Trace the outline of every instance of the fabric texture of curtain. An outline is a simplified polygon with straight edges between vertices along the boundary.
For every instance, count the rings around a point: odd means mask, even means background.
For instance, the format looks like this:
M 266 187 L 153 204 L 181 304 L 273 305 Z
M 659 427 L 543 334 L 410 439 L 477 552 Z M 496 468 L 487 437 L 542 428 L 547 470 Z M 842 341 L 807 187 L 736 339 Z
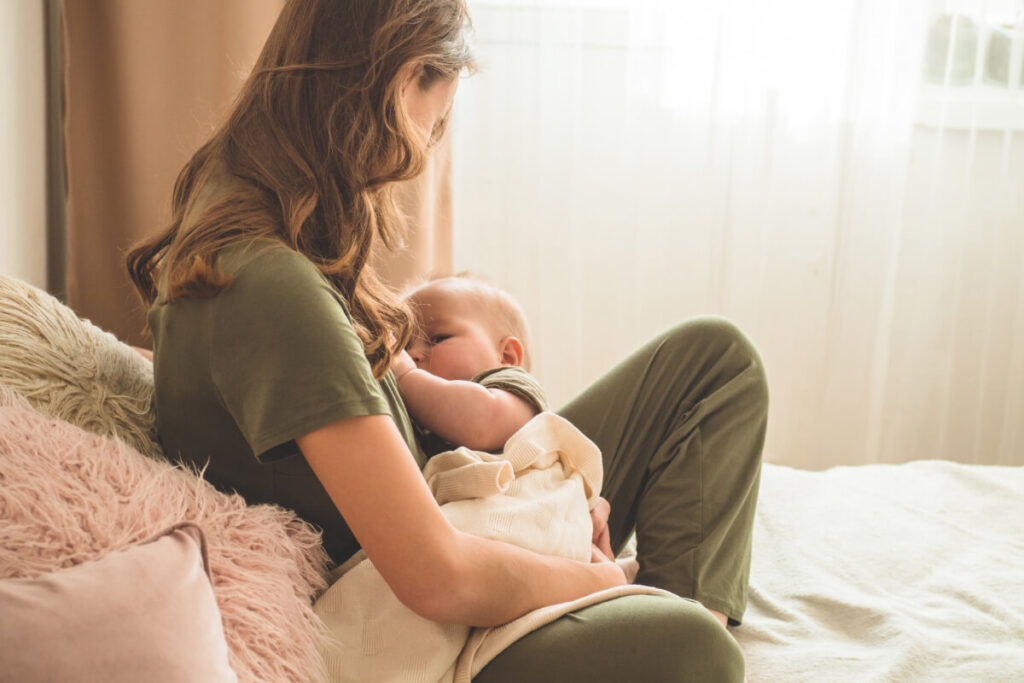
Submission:
M 460 86 L 453 137 L 455 226 L 453 266 L 489 274 L 521 300 L 533 325 L 535 372 L 556 402 L 564 401 L 645 340 L 681 319 L 698 314 L 725 314 L 749 334 L 762 352 L 773 396 L 766 460 L 814 469 L 836 465 L 941 458 L 973 463 L 1024 465 L 1024 2 L 1000 1 L 781 0 L 765 4 L 743 0 L 477 0 L 471 4 L 482 71 Z
M 125 340 L 144 345 L 144 315 L 121 263 L 129 245 L 164 228 L 170 220 L 170 200 L 174 181 L 182 166 L 227 114 L 236 92 L 251 68 L 285 0 L 75 0 L 64 4 L 68 54 L 66 139 L 68 164 L 68 300 L 75 311 Z M 399 190 L 400 203 L 413 224 L 406 250 L 381 265 L 399 284 L 412 277 L 450 266 L 450 183 L 447 176 L 447 147 L 441 147 L 427 174 Z
M 401 183 L 396 190 L 396 201 L 406 220 L 407 233 L 404 245 L 397 245 L 393 252 L 380 251 L 374 265 L 387 283 L 400 290 L 421 280 L 452 274 L 452 233 L 453 225 L 450 138 L 447 132 L 434 150 L 423 173 L 413 180 Z

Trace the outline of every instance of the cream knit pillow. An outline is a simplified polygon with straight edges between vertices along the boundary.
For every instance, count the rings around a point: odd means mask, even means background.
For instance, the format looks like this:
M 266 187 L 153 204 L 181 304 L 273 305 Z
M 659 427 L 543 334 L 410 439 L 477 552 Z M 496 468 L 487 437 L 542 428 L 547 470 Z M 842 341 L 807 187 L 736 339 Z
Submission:
M 163 457 L 156 435 L 153 401 L 153 377 L 151 364 L 128 346 L 76 314 L 49 294 L 16 279 L 0 275 L 0 385 L 7 385 L 29 400 L 33 406 L 51 416 L 62 419 L 97 435 L 118 437 L 143 454 L 155 458 Z

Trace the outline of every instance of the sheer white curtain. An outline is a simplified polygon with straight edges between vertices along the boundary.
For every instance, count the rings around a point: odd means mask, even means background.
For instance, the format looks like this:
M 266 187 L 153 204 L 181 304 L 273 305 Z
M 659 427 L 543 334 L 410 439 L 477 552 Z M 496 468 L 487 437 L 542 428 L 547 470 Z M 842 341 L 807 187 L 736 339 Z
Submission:
M 710 313 L 728 316 L 754 339 L 768 368 L 772 402 L 766 460 L 808 468 L 932 458 L 996 464 L 1024 464 L 1024 89 L 1024 1 L 934 2 L 927 0 L 547 0 L 476 0 L 471 3 L 482 72 L 461 84 L 453 129 L 454 267 L 484 273 L 519 296 L 533 325 L 536 373 L 559 405 L 652 335 L 691 315 Z

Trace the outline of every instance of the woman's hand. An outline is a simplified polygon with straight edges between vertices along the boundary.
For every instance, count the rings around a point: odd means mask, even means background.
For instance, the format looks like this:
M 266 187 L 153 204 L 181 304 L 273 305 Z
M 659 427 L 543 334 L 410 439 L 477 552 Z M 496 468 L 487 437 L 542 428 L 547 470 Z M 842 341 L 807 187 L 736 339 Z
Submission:
M 613 562 L 612 558 L 604 553 L 596 544 L 592 543 L 591 552 L 591 563 L 604 563 Z
M 615 560 L 610 544 L 610 536 L 608 528 L 608 520 L 610 513 L 610 505 L 608 501 L 602 497 L 599 497 L 594 506 L 590 511 L 593 527 L 592 543 L 606 556 L 611 560 Z
M 630 581 L 625 569 L 610 556 L 605 554 L 597 545 L 592 543 L 591 552 L 591 565 L 599 565 L 602 570 L 606 568 L 609 573 L 611 583 L 610 587 L 629 584 Z

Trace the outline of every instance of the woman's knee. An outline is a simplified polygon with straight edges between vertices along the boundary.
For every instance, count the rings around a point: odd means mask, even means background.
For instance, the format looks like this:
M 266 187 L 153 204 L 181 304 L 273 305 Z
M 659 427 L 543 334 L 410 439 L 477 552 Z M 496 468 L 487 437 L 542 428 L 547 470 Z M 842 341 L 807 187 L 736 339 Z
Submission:
M 585 608 L 534 631 L 512 645 L 484 668 L 474 680 L 483 683 L 530 680 L 584 681 L 588 683 L 634 680 L 650 683 L 732 683 L 744 680 L 744 662 L 741 650 L 735 640 L 703 606 L 692 600 L 660 595 L 633 595 L 612 600 Z
M 746 397 L 755 409 L 767 414 L 768 400 L 768 387 L 764 365 L 759 352 L 752 341 L 734 322 L 722 316 L 704 315 L 686 320 L 669 329 L 663 336 L 662 346 L 675 356 L 696 352 L 713 358 L 713 365 L 731 375 L 743 374 L 750 384 L 745 390 Z
M 760 355 L 750 338 L 732 321 L 726 317 L 714 315 L 703 315 L 691 318 L 679 323 L 667 331 L 664 336 L 666 344 L 684 348 L 696 345 L 722 353 L 733 353 L 761 366 Z
M 695 601 L 681 598 L 665 616 L 661 624 L 661 637 L 657 639 L 658 647 L 656 653 L 666 670 L 686 671 L 686 675 L 680 680 L 716 682 L 743 681 L 745 664 L 742 652 L 736 640 L 707 609 Z

